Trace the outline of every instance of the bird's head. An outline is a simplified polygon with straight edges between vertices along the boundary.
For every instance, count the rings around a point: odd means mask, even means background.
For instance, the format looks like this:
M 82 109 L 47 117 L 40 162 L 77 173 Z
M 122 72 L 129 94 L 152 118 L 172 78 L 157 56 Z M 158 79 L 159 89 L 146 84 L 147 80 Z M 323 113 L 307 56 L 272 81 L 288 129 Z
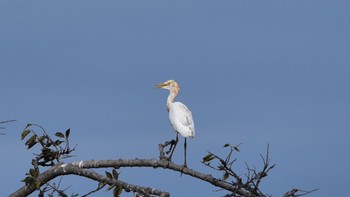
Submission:
M 180 87 L 176 81 L 174 80 L 167 80 L 166 82 L 157 84 L 156 85 L 155 87 L 157 88 L 161 88 L 169 90 L 169 91 L 178 93 L 180 91 Z

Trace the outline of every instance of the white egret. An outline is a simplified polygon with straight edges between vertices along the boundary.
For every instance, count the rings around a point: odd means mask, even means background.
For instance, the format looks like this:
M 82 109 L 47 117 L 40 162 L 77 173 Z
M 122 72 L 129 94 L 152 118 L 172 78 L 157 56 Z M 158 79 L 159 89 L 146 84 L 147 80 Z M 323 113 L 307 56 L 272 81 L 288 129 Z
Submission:
M 172 155 L 178 142 L 178 134 L 179 134 L 185 138 L 184 145 L 184 166 L 187 166 L 186 157 L 187 137 L 189 137 L 193 138 L 195 134 L 195 130 L 194 123 L 191 112 L 183 103 L 179 102 L 174 102 L 175 97 L 177 96 L 180 90 L 180 88 L 178 84 L 175 80 L 168 80 L 168 81 L 156 85 L 157 88 L 161 88 L 169 90 L 169 95 L 167 99 L 167 109 L 169 113 L 169 118 L 170 122 L 174 129 L 176 134 L 176 140 L 173 142 L 175 143 L 173 148 L 169 157 L 169 160 L 171 160 Z M 172 148 L 173 144 L 172 145 L 170 149 Z

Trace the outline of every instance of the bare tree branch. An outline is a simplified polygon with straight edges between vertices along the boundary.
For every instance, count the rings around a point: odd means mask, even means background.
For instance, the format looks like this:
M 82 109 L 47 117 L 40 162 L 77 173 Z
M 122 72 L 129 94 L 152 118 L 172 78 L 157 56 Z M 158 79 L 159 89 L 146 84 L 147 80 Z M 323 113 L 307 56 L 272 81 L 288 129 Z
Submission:
M 40 186 L 46 183 L 59 176 L 68 175 L 76 175 L 88 178 L 96 181 L 105 183 L 109 185 L 119 185 L 126 191 L 133 191 L 139 193 L 148 193 L 153 195 L 162 196 L 170 196 L 169 192 L 166 192 L 151 188 L 147 187 L 143 187 L 136 185 L 130 184 L 119 180 L 111 179 L 105 176 L 99 174 L 88 169 L 83 168 L 105 168 L 109 167 L 113 168 L 123 160 L 115 160 L 114 159 L 115 163 L 111 162 L 113 160 L 109 160 L 110 162 L 100 161 L 84 161 L 72 163 L 65 164 L 63 163 L 59 163 L 55 165 L 49 169 L 38 176 L 37 178 L 40 183 Z M 32 186 L 25 186 L 10 195 L 10 197 L 22 197 L 27 196 L 35 191 L 36 188 Z M 90 163 L 93 166 L 88 167 Z M 106 164 L 110 164 L 109 166 Z
M 85 177 L 101 182 L 105 182 L 110 185 L 116 184 L 117 185 L 121 185 L 123 189 L 127 190 L 143 192 L 144 191 L 148 191 L 151 189 L 150 194 L 161 196 L 169 196 L 169 193 L 160 191 L 149 188 L 145 188 L 138 186 L 119 181 L 114 182 L 106 177 L 96 173 L 87 169 L 100 168 L 114 168 L 118 169 L 122 167 L 143 167 L 162 168 L 177 171 L 207 182 L 213 185 L 229 191 L 234 192 L 240 195 L 245 196 L 250 196 L 243 190 L 239 190 L 234 186 L 230 184 L 225 181 L 215 178 L 211 175 L 204 174 L 200 172 L 190 169 L 186 167 L 162 160 L 150 159 L 133 159 L 127 160 L 119 159 L 117 160 L 83 161 L 71 163 L 66 164 L 62 163 L 57 164 L 48 170 L 38 176 L 38 179 L 42 185 L 59 176 L 72 174 L 81 176 Z M 23 186 L 22 188 L 10 195 L 12 197 L 16 197 L 25 196 L 30 194 L 35 191 L 34 187 Z
M 227 182 L 224 180 L 215 178 L 211 175 L 202 173 L 174 163 L 165 160 L 147 159 L 129 159 L 107 160 L 98 160 L 82 161 L 70 163 L 59 163 L 55 165 L 48 170 L 38 176 L 38 179 L 41 185 L 42 185 L 59 176 L 68 175 L 77 175 L 110 185 L 117 185 L 122 187 L 126 191 L 130 191 L 147 196 L 149 196 L 144 194 L 149 194 L 159 196 L 167 196 L 171 195 L 167 192 L 146 187 L 142 187 L 137 185 L 133 185 L 119 180 L 111 179 L 90 170 L 90 169 L 103 168 L 112 168 L 117 169 L 125 167 L 147 167 L 167 169 L 183 173 L 211 184 L 222 189 L 232 192 L 231 196 L 260 197 L 265 195 L 261 193 L 257 186 L 259 185 L 259 178 L 265 177 L 267 172 L 274 166 L 266 167 L 270 164 L 268 157 L 264 159 L 264 165 L 263 170 L 259 173 L 254 173 L 248 177 L 247 183 L 240 184 Z M 24 186 L 9 196 L 14 197 L 19 197 L 26 196 L 35 191 L 35 187 Z M 293 190 L 283 196 L 288 197 L 300 196 L 314 191 Z M 232 173 L 231 169 L 225 169 Z M 303 192 L 302 194 L 298 194 L 297 192 Z M 253 188 L 250 184 L 251 182 L 254 187 Z
M 11 122 L 17 121 L 15 120 L 8 120 L 6 121 L 0 121 L 0 124 Z
M 97 188 L 96 189 L 91 191 L 86 194 L 81 196 L 82 197 L 86 197 L 102 189 L 105 185 L 103 184 L 98 184 Z
M 76 175 L 90 179 L 98 182 L 97 188 L 82 196 L 88 196 L 100 190 L 106 185 L 110 186 L 108 190 L 113 189 L 113 196 L 120 196 L 121 191 L 133 192 L 135 196 L 140 196 L 144 197 L 153 196 L 159 196 L 163 197 L 170 196 L 169 192 L 162 191 L 154 188 L 135 185 L 121 181 L 119 178 L 119 174 L 116 169 L 132 167 L 147 167 L 167 169 L 179 172 L 209 183 L 217 187 L 222 190 L 229 192 L 225 197 L 264 197 L 268 196 L 261 191 L 259 186 L 261 182 L 275 165 L 270 165 L 269 150 L 269 144 L 267 147 L 266 156 L 260 155 L 263 162 L 263 166 L 261 170 L 257 170 L 255 166 L 251 167 L 246 163 L 247 172 L 243 178 L 235 172 L 233 167 L 237 159 L 232 157 L 233 153 L 239 152 L 239 145 L 233 146 L 227 143 L 222 147 L 229 151 L 226 156 L 222 157 L 210 152 L 203 159 L 202 163 L 210 168 L 223 173 L 223 178 L 216 178 L 209 174 L 205 174 L 182 165 L 178 165 L 172 162 L 166 155 L 171 151 L 164 152 L 164 148 L 170 145 L 170 151 L 174 142 L 170 141 L 159 145 L 159 160 L 155 159 L 137 159 L 99 160 L 81 161 L 70 163 L 59 162 L 63 159 L 70 156 L 71 152 L 76 150 L 69 147 L 69 142 L 70 128 L 63 132 L 55 132 L 56 139 L 51 138 L 41 125 L 32 124 L 28 124 L 25 128 L 21 135 L 21 139 L 27 139 L 25 143 L 29 149 L 36 145 L 41 146 L 41 154 L 36 154 L 36 158 L 32 160 L 33 169 L 31 167 L 22 182 L 26 185 L 10 195 L 10 197 L 21 197 L 28 196 L 36 190 L 40 191 L 39 196 L 44 196 L 45 192 L 57 193 L 61 196 L 68 196 L 64 193 L 67 189 L 59 189 L 61 179 L 57 185 L 49 182 L 59 176 Z M 285 194 L 284 197 L 294 197 L 306 195 L 317 190 L 306 191 L 298 189 L 293 189 Z M 91 169 L 112 168 L 112 172 L 105 171 L 105 176 L 97 173 Z M 34 126 L 39 127 L 43 133 L 40 137 L 31 127 Z M 41 173 L 41 167 L 49 167 L 46 171 Z M 76 194 L 71 196 L 78 196 Z
M 13 122 L 17 120 L 8 120 L 6 121 L 0 121 L 0 124 L 8 123 L 9 122 Z M 0 129 L 6 129 L 4 127 L 0 127 Z M 5 133 L 0 133 L 0 135 L 5 135 Z
M 293 189 L 289 191 L 282 196 L 285 197 L 296 197 L 303 196 L 309 194 L 318 190 L 319 189 L 314 189 L 309 191 L 297 189 Z

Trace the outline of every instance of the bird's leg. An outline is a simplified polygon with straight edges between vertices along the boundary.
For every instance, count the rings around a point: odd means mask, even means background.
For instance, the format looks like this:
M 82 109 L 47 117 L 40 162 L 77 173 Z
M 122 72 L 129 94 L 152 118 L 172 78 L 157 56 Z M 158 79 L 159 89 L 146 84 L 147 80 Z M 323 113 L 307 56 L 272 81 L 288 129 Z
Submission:
M 171 141 L 167 141 L 166 144 L 167 147 L 170 143 L 170 147 L 168 151 L 166 151 L 166 154 L 169 154 L 172 150 L 174 145 L 177 146 L 174 144 L 177 144 L 178 138 L 177 134 L 176 136 L 176 140 L 172 139 Z
M 185 136 L 184 147 L 184 164 L 181 170 L 181 172 L 180 176 L 182 176 L 184 168 L 187 168 L 186 153 L 187 143 L 187 139 Z
M 163 155 L 166 154 L 164 153 L 169 154 L 175 142 L 175 140 L 173 139 L 169 141 L 167 141 L 163 144 L 159 144 L 158 147 L 159 145 L 160 155 L 160 160 L 164 160 L 165 159 L 169 160 L 169 158 L 167 158 Z M 164 152 L 164 148 L 168 146 L 169 146 L 170 144 L 170 146 L 169 150 Z
M 171 151 L 169 158 L 169 161 L 171 161 L 172 156 L 178 142 L 178 133 L 176 133 L 176 141 L 175 139 L 174 144 L 171 144 L 171 148 L 168 152 L 170 152 L 171 149 Z
M 172 139 L 171 141 L 167 141 L 163 144 L 162 145 L 163 149 L 164 148 L 170 145 L 170 147 L 168 151 L 166 151 L 166 154 L 170 154 L 169 153 L 172 147 L 175 142 L 176 141 Z
M 186 154 L 187 143 L 187 139 L 185 136 L 184 149 L 184 167 L 187 167 Z
M 170 143 L 170 147 L 168 151 L 166 151 L 166 154 L 169 154 L 173 148 L 174 144 L 175 145 L 176 142 L 173 138 L 171 141 L 167 141 L 166 144 L 167 147 Z

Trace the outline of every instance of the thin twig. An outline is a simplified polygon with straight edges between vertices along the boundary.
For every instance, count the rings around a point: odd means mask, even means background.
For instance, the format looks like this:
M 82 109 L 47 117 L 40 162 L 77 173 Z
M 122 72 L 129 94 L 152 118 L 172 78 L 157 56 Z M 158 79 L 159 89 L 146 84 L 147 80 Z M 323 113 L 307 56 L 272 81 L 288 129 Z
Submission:
M 86 194 L 81 196 L 81 197 L 85 197 L 90 195 L 102 189 L 105 185 L 106 184 L 98 184 L 98 187 L 94 190 L 93 190 Z
M 11 122 L 18 121 L 16 120 L 9 120 L 5 121 L 1 121 L 0 124 Z

